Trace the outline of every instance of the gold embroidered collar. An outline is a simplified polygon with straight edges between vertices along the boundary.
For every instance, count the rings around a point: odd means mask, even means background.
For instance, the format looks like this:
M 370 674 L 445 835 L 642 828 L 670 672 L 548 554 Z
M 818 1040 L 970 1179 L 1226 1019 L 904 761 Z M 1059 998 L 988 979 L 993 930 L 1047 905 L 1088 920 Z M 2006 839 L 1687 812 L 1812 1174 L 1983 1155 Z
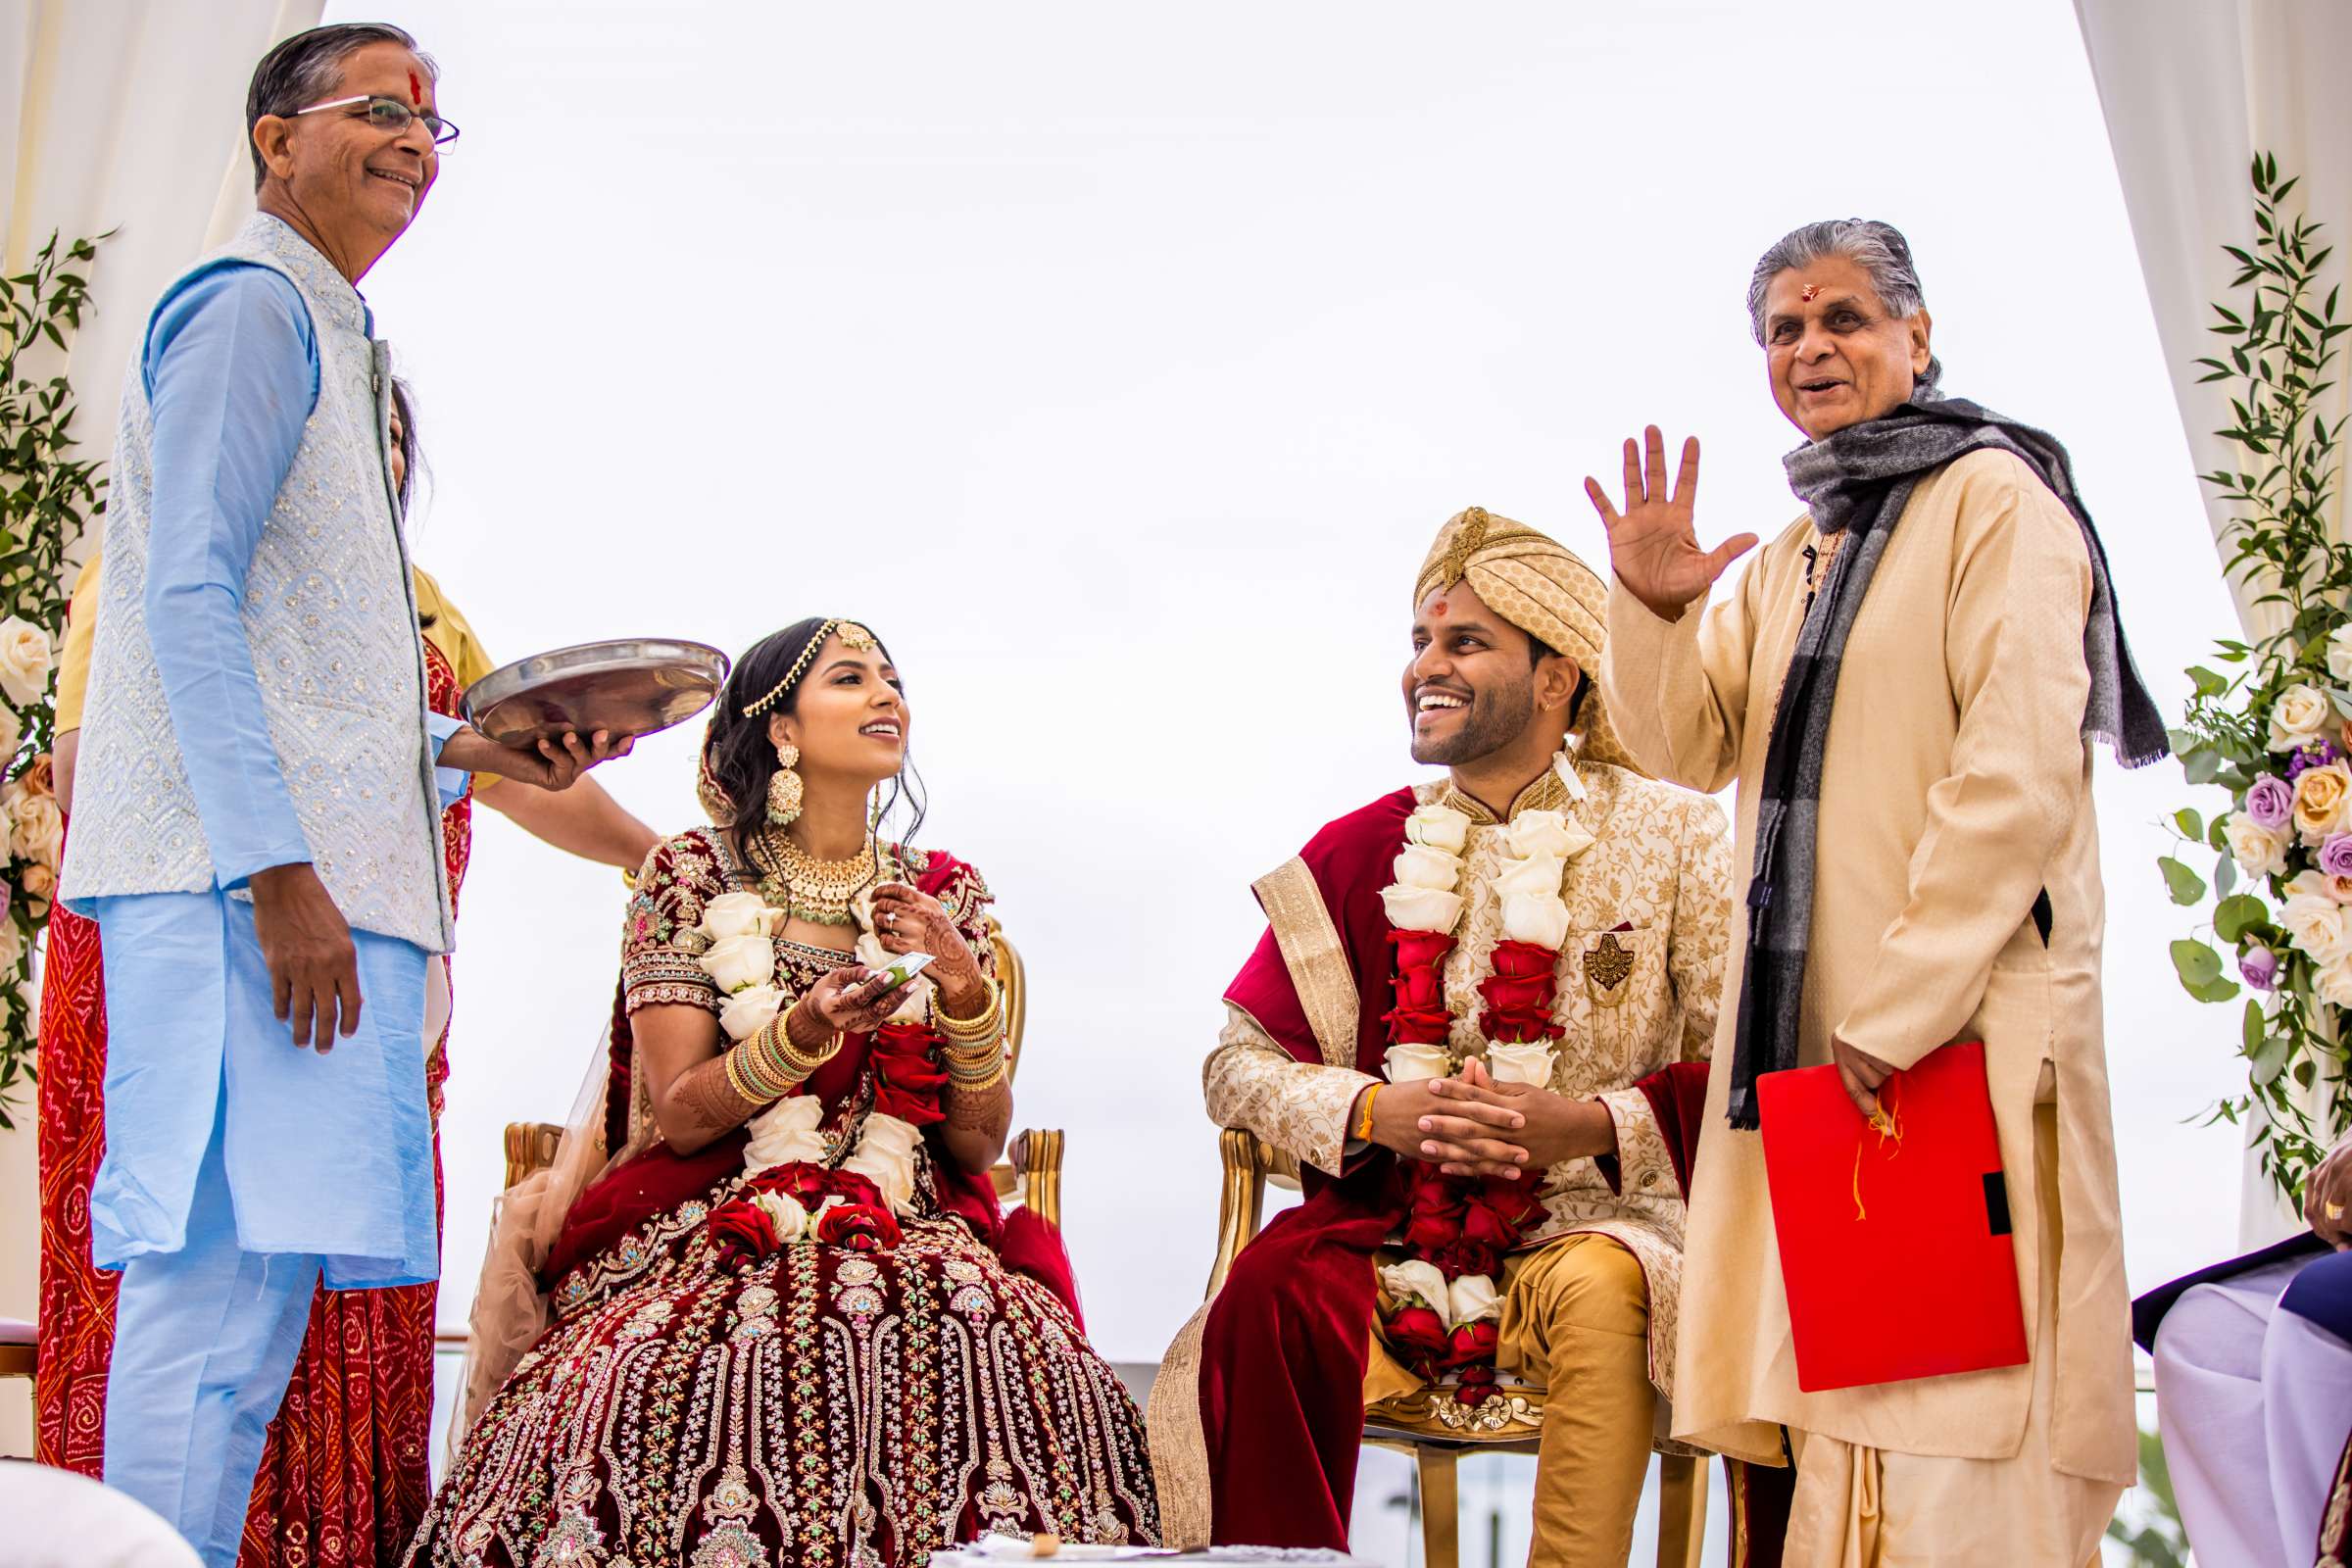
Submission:
M 1546 767 L 1543 774 L 1521 791 L 1509 808 L 1508 819 L 1530 810 L 1560 810 L 1567 808 L 1571 800 L 1568 789 L 1555 767 Z M 1448 781 L 1439 797 L 1439 804 L 1461 812 L 1475 825 L 1495 825 L 1497 820 L 1489 808 Z

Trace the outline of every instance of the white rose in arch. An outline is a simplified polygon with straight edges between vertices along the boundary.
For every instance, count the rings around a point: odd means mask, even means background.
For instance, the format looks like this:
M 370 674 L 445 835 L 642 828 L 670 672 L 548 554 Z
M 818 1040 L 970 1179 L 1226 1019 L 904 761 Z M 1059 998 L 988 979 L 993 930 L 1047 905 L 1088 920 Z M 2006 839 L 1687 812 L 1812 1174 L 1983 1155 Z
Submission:
M 1407 816 L 1405 827 L 1408 842 L 1458 855 L 1465 846 L 1470 819 L 1466 814 L 1447 807 L 1432 805 L 1419 808 Z
M 1399 1043 L 1390 1047 L 1385 1054 L 1386 1069 L 1392 1083 L 1402 1084 L 1448 1076 L 1453 1066 L 1451 1055 L 1444 1047 L 1425 1043 Z
M 1432 1263 L 1415 1258 L 1384 1266 L 1380 1270 L 1381 1282 L 1389 1297 L 1400 1306 L 1410 1305 L 1416 1299 L 1445 1318 L 1448 1308 L 1448 1288 L 1443 1273 Z
M 2282 874 L 2286 867 L 2285 854 L 2288 842 L 2285 835 L 2264 827 L 2243 811 L 2231 813 L 2226 820 L 2225 833 L 2232 855 L 2241 871 L 2251 878 Z
M 2315 990 L 2323 1001 L 2337 1007 L 2352 1007 L 2352 956 L 2346 956 L 2321 969 L 2315 978 Z
M 2346 955 L 2348 935 L 2344 907 L 2330 896 L 2318 872 L 2306 872 L 2289 885 L 2297 890 L 2280 907 L 2279 922 L 2288 932 L 2293 944 L 2322 965 L 2331 965 Z
M 1383 890 L 1382 897 L 1387 917 L 1393 925 L 1400 929 L 1450 934 L 1462 914 L 1463 901 L 1460 895 L 1437 889 L 1392 886 Z
M 758 894 L 749 892 L 732 892 L 711 900 L 705 905 L 700 929 L 715 941 L 743 935 L 767 935 L 769 909 Z
M 1566 862 L 1560 856 L 1544 854 L 1505 862 L 1504 867 L 1491 881 L 1497 898 L 1506 900 L 1516 895 L 1557 896 L 1560 890 Z
M 804 1205 L 787 1194 L 763 1191 L 753 1196 L 750 1201 L 770 1218 L 780 1245 L 790 1245 L 799 1241 L 808 1229 L 811 1217 Z
M 10 848 L 17 858 L 55 867 L 61 856 L 64 825 L 62 814 L 54 797 L 21 787 L 13 791 L 6 804 Z
M 1461 862 L 1455 856 L 1440 849 L 1408 844 L 1396 858 L 1393 868 L 1396 884 L 1409 887 L 1450 891 L 1455 888 L 1460 876 Z
M 730 937 L 715 943 L 696 960 L 712 978 L 722 992 L 733 993 L 751 987 L 768 984 L 773 974 L 775 963 L 773 943 L 766 936 L 746 934 Z
M 47 632 L 13 614 L 0 623 L 0 690 L 15 707 L 22 708 L 39 701 L 46 693 L 53 662 L 51 643 Z
M 2352 622 L 2337 628 L 2328 639 L 2326 655 L 2327 666 L 2331 677 L 2340 683 L 2352 683 Z
M 2307 683 L 2295 683 L 2282 690 L 2275 701 L 2270 716 L 2268 750 L 2276 754 L 2300 750 L 2313 744 L 2328 730 L 2335 726 L 2331 703 L 2319 688 Z
M 732 994 L 721 1008 L 720 1021 L 723 1030 L 731 1040 L 742 1041 L 758 1033 L 775 1018 L 789 999 L 781 990 L 771 984 L 760 984 L 745 988 Z
M 5 766 L 8 761 L 14 758 L 22 742 L 23 732 L 22 719 L 13 707 L 0 702 L 0 766 Z
M 1554 1054 L 1550 1047 L 1541 1042 L 1509 1043 L 1494 1042 L 1488 1045 L 1485 1055 L 1488 1072 L 1495 1082 L 1547 1087 L 1552 1077 Z
M 12 974 L 24 954 L 24 941 L 12 912 L 0 912 L 0 974 Z
M 1556 950 L 1564 943 L 1569 927 L 1569 916 L 1565 903 L 1554 894 L 1521 894 L 1503 900 L 1502 908 L 1504 933 L 1509 939 Z
M 1448 1292 L 1446 1312 L 1449 1328 L 1457 1328 L 1464 1324 L 1499 1317 L 1499 1297 L 1492 1277 L 1482 1274 L 1464 1274 L 1453 1281 Z

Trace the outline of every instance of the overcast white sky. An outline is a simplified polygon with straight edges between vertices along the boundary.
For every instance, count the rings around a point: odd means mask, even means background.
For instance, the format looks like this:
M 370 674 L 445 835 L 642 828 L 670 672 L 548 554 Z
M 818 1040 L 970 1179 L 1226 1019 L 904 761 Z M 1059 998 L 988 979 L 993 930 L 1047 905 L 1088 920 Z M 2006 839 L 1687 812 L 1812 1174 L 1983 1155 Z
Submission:
M 1757 252 L 1799 220 L 1863 213 L 1903 226 L 1920 258 L 1950 387 L 2062 434 L 2103 529 L 2140 665 L 2169 709 L 2212 637 L 2232 631 L 2071 8 L 2060 0 L 1930 7 L 1282 4 L 793 7 L 407 0 L 397 12 L 444 65 L 440 105 L 466 131 L 416 227 L 365 285 L 419 394 L 434 494 L 416 548 L 501 659 L 589 638 L 659 632 L 741 648 L 803 614 L 855 614 L 888 637 L 909 680 L 933 843 L 982 866 L 1036 980 L 1017 1123 L 1070 1130 L 1067 1224 L 1098 1342 L 1117 1358 L 1152 1359 L 1200 1298 L 1213 1244 L 1216 1148 L 1198 1092 L 1223 988 L 1261 927 L 1247 886 L 1327 819 L 1415 777 L 1396 692 L 1412 572 L 1440 521 L 1475 502 L 1606 554 L 1578 482 L 1646 418 L 1708 443 L 1701 533 L 1774 528 L 1795 514 L 1778 460 L 1797 439 L 1772 408 L 1740 302 Z M 445 1324 L 464 1321 L 508 1120 L 562 1118 L 610 1005 L 623 890 L 484 812 L 462 925 L 449 1108 Z M 2156 819 L 2189 798 L 2172 765 L 2126 777 L 2101 760 L 2109 895 L 2107 1025 L 2132 1282 L 2140 1288 L 2232 1248 L 2238 1174 L 2231 1135 L 2191 1123 L 2236 1081 L 2234 1014 L 2181 995 L 2163 949 L 2190 923 L 2163 901 Z M 694 726 L 660 738 L 602 776 L 665 831 L 691 825 Z

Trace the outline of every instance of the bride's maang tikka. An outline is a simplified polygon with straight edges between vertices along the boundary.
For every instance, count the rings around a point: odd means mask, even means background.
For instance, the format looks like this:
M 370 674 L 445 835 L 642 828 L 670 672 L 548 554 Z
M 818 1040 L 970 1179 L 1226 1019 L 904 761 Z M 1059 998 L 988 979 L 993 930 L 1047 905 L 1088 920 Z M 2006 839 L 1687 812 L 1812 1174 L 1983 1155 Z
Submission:
M 820 624 L 783 678 L 763 696 L 741 710 L 742 717 L 749 718 L 759 716 L 783 697 L 801 678 L 828 637 L 838 634 L 845 647 L 857 652 L 871 652 L 879 646 L 878 640 L 867 628 L 857 622 L 840 618 L 828 618 Z

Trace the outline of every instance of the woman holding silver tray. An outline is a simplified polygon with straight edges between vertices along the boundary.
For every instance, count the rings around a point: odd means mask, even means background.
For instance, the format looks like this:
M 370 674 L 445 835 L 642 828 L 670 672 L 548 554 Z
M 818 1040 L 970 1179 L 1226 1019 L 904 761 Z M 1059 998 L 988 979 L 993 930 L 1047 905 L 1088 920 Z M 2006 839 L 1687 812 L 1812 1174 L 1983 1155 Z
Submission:
M 648 858 L 627 909 L 616 1019 L 553 1166 L 507 1195 L 476 1300 L 462 1450 L 412 1549 L 413 1564 L 569 1561 L 921 1564 L 935 1548 L 996 1530 L 1112 1544 L 1154 1542 L 1158 1521 L 1142 1419 L 1117 1376 L 1084 1339 L 1069 1263 L 1056 1231 L 1025 1209 L 1001 1210 L 990 1175 L 1010 1125 L 1004 1004 L 987 931 L 990 891 L 969 863 L 876 834 L 888 807 L 910 804 L 909 707 L 886 647 L 854 620 L 807 620 L 763 639 L 733 669 L 704 740 L 701 796 L 711 822 L 666 840 Z

